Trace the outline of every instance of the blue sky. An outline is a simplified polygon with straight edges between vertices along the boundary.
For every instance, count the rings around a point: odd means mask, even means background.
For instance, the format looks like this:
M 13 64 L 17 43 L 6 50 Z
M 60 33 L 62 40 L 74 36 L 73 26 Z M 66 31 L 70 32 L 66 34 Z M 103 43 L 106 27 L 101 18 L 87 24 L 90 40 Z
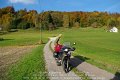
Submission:
M 7 6 L 13 5 L 16 11 L 17 10 L 26 8 L 27 10 L 31 10 L 33 9 L 38 11 L 39 12 L 43 10 L 46 11 L 50 10 L 57 11 L 100 11 L 115 12 L 119 12 L 120 14 L 120 0 L 0 0 L 0 8 Z

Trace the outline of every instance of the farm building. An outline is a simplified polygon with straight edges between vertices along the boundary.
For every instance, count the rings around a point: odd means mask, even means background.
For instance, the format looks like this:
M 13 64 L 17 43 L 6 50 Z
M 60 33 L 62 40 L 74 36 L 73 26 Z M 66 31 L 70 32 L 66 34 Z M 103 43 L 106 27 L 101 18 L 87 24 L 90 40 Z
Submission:
M 118 29 L 115 27 L 114 27 L 108 31 L 112 32 L 118 32 Z

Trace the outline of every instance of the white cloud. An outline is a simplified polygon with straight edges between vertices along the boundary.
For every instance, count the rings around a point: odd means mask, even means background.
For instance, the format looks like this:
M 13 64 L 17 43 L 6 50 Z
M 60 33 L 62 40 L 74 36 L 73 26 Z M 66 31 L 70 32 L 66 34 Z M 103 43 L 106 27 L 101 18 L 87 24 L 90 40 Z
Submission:
M 37 3 L 35 1 L 37 0 L 9 0 L 10 3 L 19 3 L 28 4 L 32 4 Z

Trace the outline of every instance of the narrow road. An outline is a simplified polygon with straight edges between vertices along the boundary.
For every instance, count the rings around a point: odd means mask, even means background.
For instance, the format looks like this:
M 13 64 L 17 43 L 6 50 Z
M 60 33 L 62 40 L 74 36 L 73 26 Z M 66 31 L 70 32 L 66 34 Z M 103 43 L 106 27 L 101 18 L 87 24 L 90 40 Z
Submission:
M 115 75 L 104 70 L 97 67 L 86 62 L 84 62 L 81 60 L 77 58 L 74 58 L 72 61 L 73 66 L 74 65 L 78 65 L 76 67 L 78 70 L 83 72 L 91 78 L 92 80 L 120 80 L 120 79 L 116 78 L 118 77 L 116 76 Z M 115 78 L 116 79 L 114 79 L 114 78 Z
M 53 59 L 53 54 L 49 47 L 51 42 L 51 40 L 45 45 L 44 50 L 44 54 L 46 62 L 46 67 L 48 71 L 48 75 L 50 80 L 81 80 L 80 77 L 78 77 L 75 73 L 70 71 L 69 73 L 65 73 L 62 68 L 61 66 L 57 66 L 57 65 L 54 58 Z

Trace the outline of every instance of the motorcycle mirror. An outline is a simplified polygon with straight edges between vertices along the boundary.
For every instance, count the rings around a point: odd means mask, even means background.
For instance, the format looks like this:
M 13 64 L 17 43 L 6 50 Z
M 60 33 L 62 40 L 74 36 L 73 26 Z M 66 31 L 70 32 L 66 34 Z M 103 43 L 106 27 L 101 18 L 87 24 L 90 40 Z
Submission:
M 77 48 L 73 47 L 73 51 Z
M 73 44 L 74 45 L 76 45 L 75 41 Z

